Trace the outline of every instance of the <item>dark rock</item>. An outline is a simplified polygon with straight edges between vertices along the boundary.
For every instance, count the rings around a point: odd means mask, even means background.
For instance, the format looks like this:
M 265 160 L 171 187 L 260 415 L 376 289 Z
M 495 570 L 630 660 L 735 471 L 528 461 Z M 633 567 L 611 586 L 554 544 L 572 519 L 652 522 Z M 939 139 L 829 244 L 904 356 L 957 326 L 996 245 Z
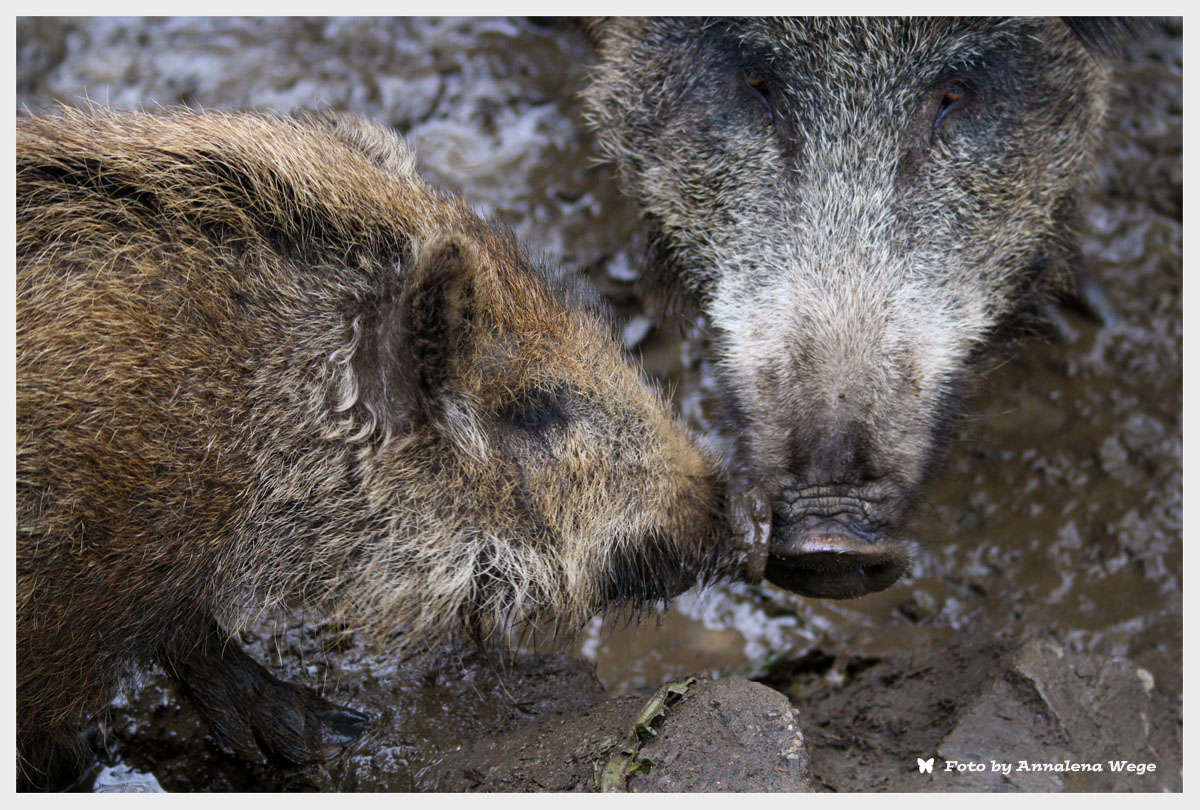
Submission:
M 938 755 L 945 761 L 988 763 L 987 772 L 954 773 L 948 786 L 961 789 L 1039 791 L 1181 791 L 1182 767 L 1174 752 L 1181 750 L 1177 729 L 1156 719 L 1165 714 L 1149 673 L 1126 660 L 1067 653 L 1049 642 L 1035 641 L 1018 648 L 1011 661 L 960 715 L 956 726 L 938 746 Z M 1147 767 L 1145 774 L 1113 769 L 1118 761 Z M 992 770 L 991 762 L 1013 765 L 1009 774 Z M 1040 764 L 1065 767 L 1061 770 L 1037 770 Z
M 782 695 L 767 687 L 737 678 L 702 680 L 681 687 L 682 696 L 672 699 L 622 697 L 602 702 L 577 715 L 539 721 L 515 733 L 475 743 L 446 758 L 439 767 L 443 774 L 436 788 L 449 791 L 591 791 L 603 785 L 632 792 L 719 791 L 810 791 L 809 762 L 796 712 Z M 652 732 L 637 733 L 640 719 L 648 717 Z M 625 779 L 624 767 L 635 772 Z M 604 782 L 605 773 L 614 777 Z

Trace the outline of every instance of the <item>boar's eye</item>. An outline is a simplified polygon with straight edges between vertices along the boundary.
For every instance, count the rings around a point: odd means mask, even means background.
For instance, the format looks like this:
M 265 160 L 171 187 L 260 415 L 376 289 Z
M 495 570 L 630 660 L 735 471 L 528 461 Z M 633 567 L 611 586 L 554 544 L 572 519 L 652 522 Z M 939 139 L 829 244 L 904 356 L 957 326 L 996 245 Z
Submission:
M 947 86 L 941 91 L 942 95 L 933 124 L 934 128 L 940 128 L 946 119 L 952 112 L 965 106 L 969 101 L 971 93 L 965 82 L 955 81 Z
M 769 84 L 766 79 L 757 73 L 749 72 L 743 72 L 741 76 L 743 84 L 747 91 L 761 103 L 774 119 L 774 111 L 771 99 L 770 88 Z
M 536 389 L 527 390 L 501 411 L 501 417 L 513 426 L 529 432 L 537 432 L 563 425 L 567 422 L 564 405 L 564 391 L 560 388 L 550 390 Z

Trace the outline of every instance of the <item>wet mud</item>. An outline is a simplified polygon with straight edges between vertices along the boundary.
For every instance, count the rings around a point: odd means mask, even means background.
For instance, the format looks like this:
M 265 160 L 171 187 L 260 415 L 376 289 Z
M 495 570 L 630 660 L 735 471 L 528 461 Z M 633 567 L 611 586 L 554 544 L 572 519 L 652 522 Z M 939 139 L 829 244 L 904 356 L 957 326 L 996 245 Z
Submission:
M 413 655 L 329 642 L 318 621 L 294 616 L 265 619 L 242 639 L 250 652 L 285 676 L 372 714 L 371 731 L 324 766 L 287 770 L 247 765 L 226 755 L 160 672 L 143 672 L 92 731 L 100 764 L 152 774 L 165 790 L 591 790 L 638 713 L 663 685 L 700 674 L 699 686 L 656 720 L 654 743 L 663 749 L 618 784 L 626 790 L 1178 790 L 1182 788 L 1182 23 L 1172 23 L 1138 43 L 1120 70 L 1112 124 L 1084 210 L 1083 295 L 1051 313 L 1054 332 L 991 356 L 945 466 L 929 487 L 910 533 L 923 544 L 911 573 L 887 591 L 847 602 L 804 599 L 768 586 L 719 588 L 681 598 L 667 611 L 638 623 L 597 619 L 584 627 L 566 656 L 527 633 L 514 652 L 489 654 L 443 647 Z M 636 216 L 582 124 L 578 99 L 592 55 L 571 27 L 518 20 L 24 18 L 17 23 L 17 100 L 20 108 L 39 109 L 53 102 L 135 107 L 182 104 L 220 109 L 333 107 L 387 122 L 407 135 L 429 180 L 460 192 L 538 251 L 586 272 L 612 301 L 631 352 L 674 395 L 681 411 L 719 449 L 724 441 L 708 418 L 711 384 L 697 327 L 676 322 L 667 306 L 644 300 L 636 278 L 642 238 Z M 1020 763 L 1103 764 L 1103 770 L 1016 770 Z M 946 770 L 948 763 L 993 763 L 1013 771 Z M 1156 766 L 1151 772 L 1112 771 L 1109 761 Z M 916 760 L 930 758 L 935 772 L 921 774 Z

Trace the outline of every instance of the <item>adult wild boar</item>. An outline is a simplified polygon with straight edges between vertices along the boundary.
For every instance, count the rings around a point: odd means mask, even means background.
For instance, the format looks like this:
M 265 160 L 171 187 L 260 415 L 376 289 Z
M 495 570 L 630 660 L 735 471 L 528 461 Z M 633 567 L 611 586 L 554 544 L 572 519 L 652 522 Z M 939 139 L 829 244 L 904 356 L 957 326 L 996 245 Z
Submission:
M 301 687 L 283 683 L 239 649 L 232 633 L 259 610 L 297 602 L 326 610 L 350 627 L 400 644 L 500 633 L 527 619 L 556 619 L 571 628 L 605 607 L 664 598 L 738 565 L 727 539 L 717 470 L 642 381 L 597 313 L 569 280 L 532 266 L 512 239 L 420 181 L 404 143 L 383 128 L 337 115 L 291 119 L 178 111 L 153 115 L 63 111 L 17 122 L 17 739 L 24 786 L 46 787 L 72 778 L 72 748 L 89 718 L 108 704 L 130 666 L 156 661 L 175 677 L 225 745 L 246 758 L 303 762 L 321 758 L 353 738 L 366 718 Z
M 910 548 L 898 535 L 942 451 L 977 360 L 1002 338 L 1018 333 L 1032 311 L 1069 281 L 1076 193 L 1089 167 L 1105 109 L 1109 70 L 1099 55 L 1122 26 L 1088 19 L 599 19 L 587 23 L 600 61 L 586 95 L 587 114 L 625 189 L 644 211 L 651 235 L 653 278 L 701 309 L 711 330 L 725 425 L 736 442 L 734 469 L 740 484 L 769 498 L 773 531 L 766 578 L 800 594 L 838 599 L 884 589 L 905 572 Z

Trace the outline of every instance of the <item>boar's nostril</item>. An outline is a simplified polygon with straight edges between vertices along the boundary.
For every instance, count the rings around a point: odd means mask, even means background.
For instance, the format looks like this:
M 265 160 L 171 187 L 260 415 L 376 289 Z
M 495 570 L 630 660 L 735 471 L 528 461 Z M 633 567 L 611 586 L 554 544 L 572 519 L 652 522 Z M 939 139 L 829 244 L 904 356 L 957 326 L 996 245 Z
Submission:
M 910 554 L 907 544 L 891 539 L 872 540 L 861 536 L 840 524 L 832 521 L 805 528 L 772 548 L 765 574 L 767 580 L 786 589 L 805 596 L 838 599 L 853 598 L 885 589 L 903 575 L 909 566 Z

